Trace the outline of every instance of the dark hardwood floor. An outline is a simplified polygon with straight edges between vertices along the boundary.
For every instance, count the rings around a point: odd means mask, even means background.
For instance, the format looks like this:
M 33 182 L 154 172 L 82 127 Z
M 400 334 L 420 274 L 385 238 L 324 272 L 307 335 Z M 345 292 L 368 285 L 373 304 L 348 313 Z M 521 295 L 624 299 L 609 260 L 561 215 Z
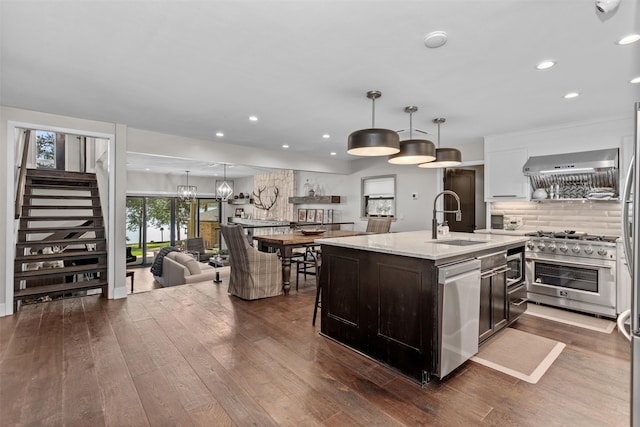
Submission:
M 537 385 L 529 384 L 469 361 L 445 381 L 435 380 L 422 388 L 374 362 L 319 335 L 319 325 L 310 325 L 315 291 L 311 277 L 299 291 L 287 296 L 249 302 L 227 296 L 225 275 L 223 284 L 204 283 L 160 289 L 130 295 L 127 299 L 110 301 L 94 296 L 26 306 L 16 315 L 0 319 L 0 426 L 25 425 L 124 425 L 291 426 L 407 425 L 584 426 L 625 426 L 629 418 L 629 345 L 617 331 L 609 335 L 525 315 L 514 327 L 521 330 L 565 342 L 566 348 Z M 143 271 L 136 273 L 136 285 L 145 281 Z

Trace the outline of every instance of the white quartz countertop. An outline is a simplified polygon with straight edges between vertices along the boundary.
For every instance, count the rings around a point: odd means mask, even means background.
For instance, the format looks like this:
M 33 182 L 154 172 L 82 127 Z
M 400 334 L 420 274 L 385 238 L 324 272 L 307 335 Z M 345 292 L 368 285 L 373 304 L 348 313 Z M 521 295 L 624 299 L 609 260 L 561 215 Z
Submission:
M 471 233 L 452 233 L 448 236 L 436 240 L 432 239 L 430 230 L 393 233 L 359 235 L 355 236 L 314 240 L 316 243 L 382 253 L 434 260 L 442 259 L 460 255 L 464 255 L 526 241 L 526 237 L 518 235 L 477 234 Z M 449 244 L 445 242 L 456 240 L 474 241 L 479 243 L 464 246 Z

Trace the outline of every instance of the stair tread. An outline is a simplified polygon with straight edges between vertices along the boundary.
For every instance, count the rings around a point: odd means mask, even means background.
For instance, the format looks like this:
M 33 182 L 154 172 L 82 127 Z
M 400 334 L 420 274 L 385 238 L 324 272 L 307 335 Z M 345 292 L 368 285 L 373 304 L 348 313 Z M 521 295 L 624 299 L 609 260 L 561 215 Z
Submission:
M 101 198 L 97 195 L 93 196 L 79 195 L 62 195 L 48 194 L 44 195 L 38 194 L 25 194 L 23 199 L 37 199 L 52 200 L 50 199 L 57 200 L 98 200 Z
M 32 221 L 63 221 L 61 220 L 70 221 L 88 221 L 93 220 L 102 219 L 101 215 L 92 216 L 86 215 L 88 216 L 66 216 L 62 217 L 52 216 L 54 217 L 48 216 L 21 216 L 21 220 Z
M 68 239 L 46 240 L 41 240 L 21 241 L 17 242 L 17 247 L 21 247 L 44 246 L 66 246 L 80 244 L 92 244 L 106 242 L 106 238 L 80 238 L 76 239 Z
M 55 260 L 71 260 L 78 259 L 95 258 L 108 255 L 106 251 L 81 251 L 79 252 L 63 252 L 47 254 L 40 254 L 20 255 L 16 256 L 15 261 L 21 263 L 25 263 Z
M 106 286 L 108 282 L 106 280 L 98 279 L 69 283 L 63 283 L 51 285 L 38 286 L 34 287 L 16 290 L 14 292 L 14 300 L 19 300 L 31 296 L 45 295 L 52 294 L 99 288 Z
M 23 205 L 22 208 L 25 209 L 75 209 L 79 210 L 92 209 L 98 208 L 101 206 L 83 205 Z
M 87 191 L 97 189 L 97 186 L 93 186 L 85 185 L 88 183 L 83 183 L 79 185 L 62 185 L 54 183 L 47 184 L 43 183 L 26 183 L 25 186 L 26 188 L 35 189 L 46 189 L 69 190 Z
M 75 226 L 72 225 L 68 226 L 46 227 L 35 227 L 23 228 L 19 229 L 19 232 L 24 232 L 28 234 L 35 233 L 39 233 L 58 232 L 65 231 L 82 233 L 94 231 L 104 231 L 104 227 L 98 226 Z
M 52 169 L 48 169 L 28 168 L 26 171 L 27 175 L 35 175 L 39 176 L 46 175 L 53 175 L 57 176 L 64 175 L 70 176 L 68 175 L 89 176 L 95 176 L 95 172 L 90 172 L 72 171 Z
M 107 267 L 107 264 L 101 264 L 89 264 L 72 266 L 62 267 L 54 267 L 40 268 L 36 270 L 20 271 L 15 272 L 14 279 L 17 280 L 22 280 L 46 277 L 69 275 L 81 273 L 85 273 L 102 271 L 106 271 Z

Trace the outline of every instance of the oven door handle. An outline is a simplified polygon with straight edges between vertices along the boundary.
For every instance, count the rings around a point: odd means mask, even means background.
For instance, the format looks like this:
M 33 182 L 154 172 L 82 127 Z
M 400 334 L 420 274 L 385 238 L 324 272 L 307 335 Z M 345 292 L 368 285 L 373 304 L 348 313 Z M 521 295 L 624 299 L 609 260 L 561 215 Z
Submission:
M 519 306 L 527 302 L 528 302 L 528 298 L 520 298 L 520 301 L 516 303 L 511 303 L 511 305 L 515 306 Z
M 573 266 L 590 267 L 600 268 L 613 269 L 614 267 L 613 265 L 609 265 L 591 264 L 583 262 L 576 262 L 561 260 L 557 260 L 545 258 L 526 258 L 525 261 L 528 262 L 532 262 L 536 261 L 545 262 L 556 264 Z

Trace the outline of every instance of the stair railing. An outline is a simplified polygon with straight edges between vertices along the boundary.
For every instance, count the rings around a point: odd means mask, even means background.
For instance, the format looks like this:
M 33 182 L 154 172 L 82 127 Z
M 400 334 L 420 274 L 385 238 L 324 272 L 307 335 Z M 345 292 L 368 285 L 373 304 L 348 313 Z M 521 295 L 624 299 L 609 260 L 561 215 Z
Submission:
M 19 173 L 16 192 L 15 207 L 15 219 L 19 219 L 21 215 L 23 200 L 25 189 L 25 184 L 29 146 L 30 138 L 31 134 L 31 130 L 27 129 L 25 132 L 25 138 L 24 143 L 22 147 L 22 156 L 21 163 L 19 167 Z

